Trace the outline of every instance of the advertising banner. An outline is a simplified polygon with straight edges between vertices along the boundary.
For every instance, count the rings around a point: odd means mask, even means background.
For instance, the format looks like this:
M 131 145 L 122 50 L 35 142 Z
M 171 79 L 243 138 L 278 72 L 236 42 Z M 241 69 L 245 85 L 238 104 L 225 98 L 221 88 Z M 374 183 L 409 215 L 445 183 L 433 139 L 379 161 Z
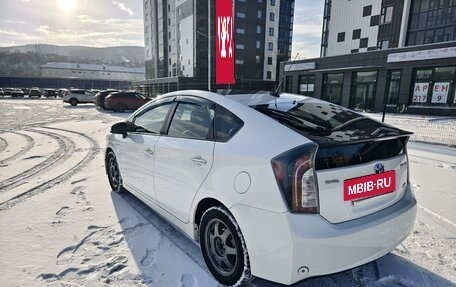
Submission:
M 427 96 L 429 88 L 429 83 L 415 83 L 414 89 L 412 102 L 417 103 L 426 103 L 427 101 Z
M 235 75 L 234 71 L 235 63 L 234 53 L 235 49 L 234 38 L 234 19 L 233 15 L 234 11 L 233 6 L 233 0 L 216 0 L 216 19 L 215 23 L 216 27 L 216 36 L 215 40 L 216 44 L 216 84 L 235 84 Z
M 437 82 L 434 84 L 432 98 L 432 103 L 439 103 L 446 104 L 450 87 L 450 83 L 448 82 Z

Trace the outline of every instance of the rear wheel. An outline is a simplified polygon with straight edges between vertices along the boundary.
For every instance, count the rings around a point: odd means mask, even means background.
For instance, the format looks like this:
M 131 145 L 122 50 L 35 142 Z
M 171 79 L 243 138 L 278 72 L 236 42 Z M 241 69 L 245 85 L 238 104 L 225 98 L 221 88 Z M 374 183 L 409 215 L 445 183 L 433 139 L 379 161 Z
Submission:
M 241 232 L 235 220 L 230 213 L 223 208 L 219 207 L 211 207 L 203 214 L 199 228 L 200 242 L 201 250 L 207 266 L 212 275 L 221 283 L 228 286 L 238 286 L 244 284 L 253 278 L 250 272 L 250 267 L 248 255 L 244 240 Z
M 117 104 L 115 108 L 115 111 L 118 112 L 125 112 L 126 108 L 127 109 L 126 105 L 122 104 Z
M 79 101 L 75 98 L 71 98 L 69 101 L 69 103 L 73 106 L 77 106 L 78 102 Z
M 113 151 L 110 151 L 107 156 L 106 163 L 107 167 L 108 179 L 111 187 L 114 192 L 118 192 L 119 193 L 124 191 L 123 185 L 122 184 L 122 180 L 116 157 Z

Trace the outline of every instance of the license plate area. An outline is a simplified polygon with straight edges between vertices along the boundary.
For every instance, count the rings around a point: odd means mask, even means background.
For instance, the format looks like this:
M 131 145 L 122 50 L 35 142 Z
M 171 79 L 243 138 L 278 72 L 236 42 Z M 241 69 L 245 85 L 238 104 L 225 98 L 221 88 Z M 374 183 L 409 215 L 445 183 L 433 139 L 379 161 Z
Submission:
M 396 175 L 395 170 L 391 170 L 383 173 L 376 174 L 355 178 L 344 180 L 344 201 L 354 201 L 383 194 L 394 192 L 396 188 Z

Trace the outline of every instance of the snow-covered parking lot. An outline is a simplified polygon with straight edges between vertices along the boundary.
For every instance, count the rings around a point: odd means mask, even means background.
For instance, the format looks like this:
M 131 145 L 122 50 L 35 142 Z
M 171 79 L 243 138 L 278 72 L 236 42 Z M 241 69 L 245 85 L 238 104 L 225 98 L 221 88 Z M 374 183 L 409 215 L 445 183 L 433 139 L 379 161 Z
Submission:
M 101 111 L 91 104 L 73 107 L 58 100 L 0 99 L 0 286 L 218 286 L 207 270 L 198 246 L 185 237 L 129 193 L 119 194 L 111 192 L 104 170 L 103 155 L 106 137 L 112 124 L 125 119 L 129 115 Z M 409 146 L 411 178 L 419 204 L 417 219 L 412 234 L 391 253 L 376 261 L 361 267 L 328 276 L 309 279 L 294 286 L 456 286 L 456 148 L 411 142 Z M 250 286 L 278 286 L 273 283 L 256 278 Z

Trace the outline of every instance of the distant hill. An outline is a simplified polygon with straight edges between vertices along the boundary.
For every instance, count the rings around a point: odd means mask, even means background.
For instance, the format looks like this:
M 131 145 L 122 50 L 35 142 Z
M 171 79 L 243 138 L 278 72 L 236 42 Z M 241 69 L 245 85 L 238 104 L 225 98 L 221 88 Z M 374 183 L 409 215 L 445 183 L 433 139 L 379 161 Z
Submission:
M 0 47 L 0 76 L 40 76 L 39 66 L 51 62 L 63 62 L 114 65 L 132 67 L 137 67 L 144 66 L 144 48 L 133 46 L 107 47 L 101 48 L 81 46 L 62 46 L 42 44 L 33 45 L 29 45 L 6 47 Z

